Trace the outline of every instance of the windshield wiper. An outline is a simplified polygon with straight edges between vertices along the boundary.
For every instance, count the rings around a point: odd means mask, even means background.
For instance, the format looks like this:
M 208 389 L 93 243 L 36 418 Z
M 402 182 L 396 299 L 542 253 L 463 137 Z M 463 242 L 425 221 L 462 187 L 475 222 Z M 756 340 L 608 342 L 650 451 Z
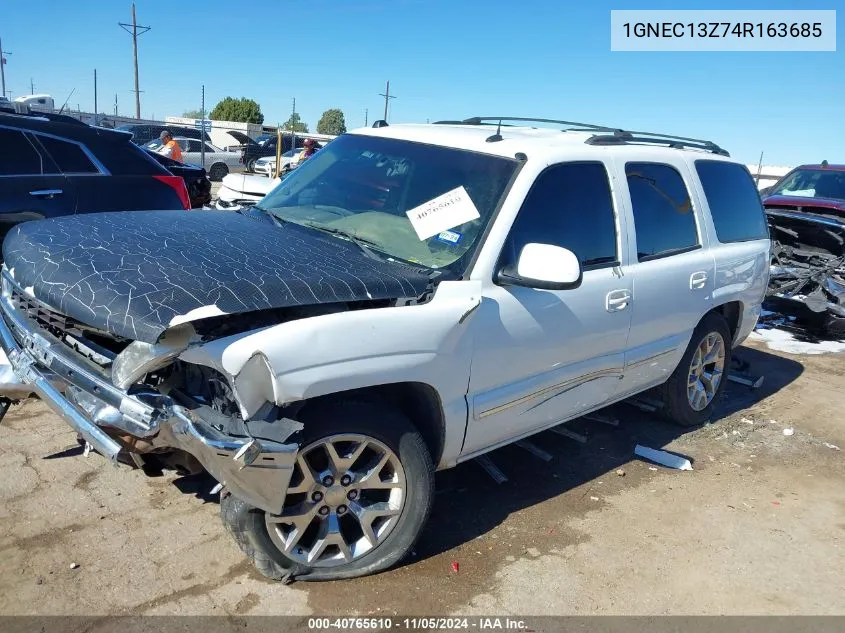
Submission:
M 301 225 L 312 229 L 339 236 L 346 239 L 356 245 L 363 253 L 369 257 L 384 261 L 384 257 L 376 253 L 372 246 L 379 247 L 376 243 L 354 235 L 345 231 L 332 227 L 328 227 L 314 223 L 301 223 Z
M 235 212 L 241 213 L 249 209 L 255 209 L 269 217 L 277 227 L 281 227 L 285 223 L 291 223 L 287 220 L 285 220 L 277 216 L 269 210 L 262 207 L 257 204 L 255 204 L 248 207 L 242 207 Z

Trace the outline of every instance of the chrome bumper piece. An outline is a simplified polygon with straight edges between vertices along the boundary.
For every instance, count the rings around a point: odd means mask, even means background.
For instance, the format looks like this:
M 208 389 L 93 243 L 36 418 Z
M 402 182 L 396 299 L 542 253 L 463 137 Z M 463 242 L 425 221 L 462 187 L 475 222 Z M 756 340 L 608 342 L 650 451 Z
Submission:
M 123 447 L 112 435 L 155 439 L 154 443 L 183 450 L 195 456 L 211 475 L 235 494 L 251 504 L 271 513 L 280 514 L 297 455 L 298 445 L 230 436 L 217 430 L 193 410 L 175 404 L 168 398 L 153 391 L 132 395 L 119 388 L 65 345 L 17 310 L 12 303 L 10 292 L 13 282 L 4 269 L 2 279 L 3 291 L 0 297 L 0 343 L 20 384 L 5 386 L 10 396 L 35 393 L 101 454 L 114 461 Z

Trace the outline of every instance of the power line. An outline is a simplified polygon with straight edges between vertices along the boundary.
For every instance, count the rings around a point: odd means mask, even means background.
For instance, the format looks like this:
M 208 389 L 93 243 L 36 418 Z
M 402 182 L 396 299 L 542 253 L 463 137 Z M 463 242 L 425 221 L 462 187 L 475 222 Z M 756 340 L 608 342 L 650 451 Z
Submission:
M 388 116 L 388 110 L 389 100 L 397 98 L 397 97 L 390 95 L 390 83 L 388 79 L 386 86 L 386 90 L 385 93 L 379 93 L 379 96 L 383 96 L 385 98 L 384 113 L 384 119 L 386 123 Z
M 137 42 L 138 36 L 149 31 L 151 27 L 138 25 L 136 19 L 135 3 L 133 1 L 132 8 L 132 24 L 122 23 L 118 23 L 124 30 L 132 35 L 133 43 L 135 96 L 136 100 L 136 118 L 141 119 L 139 82 L 138 61 L 138 53 Z

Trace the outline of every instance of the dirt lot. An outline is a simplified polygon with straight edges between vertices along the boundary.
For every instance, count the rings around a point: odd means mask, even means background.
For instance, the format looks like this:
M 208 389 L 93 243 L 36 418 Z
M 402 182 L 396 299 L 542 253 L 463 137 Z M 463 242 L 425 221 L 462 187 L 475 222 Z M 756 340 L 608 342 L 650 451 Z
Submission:
M 475 462 L 438 475 L 435 513 L 411 560 L 399 568 L 374 577 L 337 583 L 279 585 L 262 580 L 248 565 L 219 523 L 217 499 L 207 494 L 214 483 L 202 478 L 146 478 L 138 471 L 113 467 L 97 456 L 83 457 L 71 430 L 36 401 L 13 408 L 0 428 L 0 614 L 488 614 L 845 614 L 842 572 L 845 567 L 845 452 L 828 445 L 845 446 L 845 354 L 791 355 L 775 353 L 754 341 L 739 352 L 767 380 L 757 392 L 731 383 L 718 421 L 685 434 L 625 404 L 615 409 L 620 428 L 578 421 L 572 427 L 590 436 L 585 445 L 546 431 L 533 441 L 555 456 L 549 464 L 514 446 L 493 454 L 511 481 L 497 486 Z M 632 458 L 637 443 L 683 452 L 694 460 L 693 472 L 663 469 Z

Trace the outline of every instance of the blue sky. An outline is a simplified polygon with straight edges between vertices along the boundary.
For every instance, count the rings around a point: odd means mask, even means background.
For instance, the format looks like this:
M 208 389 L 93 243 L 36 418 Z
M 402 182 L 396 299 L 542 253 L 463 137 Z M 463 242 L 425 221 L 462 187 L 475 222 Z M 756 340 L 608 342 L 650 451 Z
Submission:
M 341 107 L 350 128 L 363 125 L 365 108 L 371 121 L 382 116 L 384 81 L 391 80 L 391 123 L 484 115 L 558 118 L 713 139 L 743 161 L 756 163 L 762 150 L 765 164 L 795 164 L 826 159 L 845 163 L 845 45 L 840 35 L 837 53 L 650 53 L 610 52 L 610 9 L 837 9 L 838 32 L 845 33 L 845 8 L 837 1 L 819 0 L 810 7 L 799 1 L 689 2 L 563 2 L 555 0 L 316 0 L 293 2 L 272 0 L 137 0 L 138 23 L 154 27 L 139 39 L 142 116 L 161 118 L 199 107 L 201 84 L 205 84 L 208 109 L 224 96 L 247 96 L 259 101 L 268 123 L 284 122 L 290 114 L 292 96 L 301 115 L 313 130 L 323 109 Z M 15 97 L 29 92 L 30 76 L 37 92 L 51 93 L 60 104 L 75 87 L 69 107 L 93 108 L 93 68 L 98 70 L 100 111 L 112 112 L 116 93 L 121 114 L 134 114 L 131 38 L 116 23 L 131 21 L 131 0 L 43 0 L 36 2 L 0 1 L 0 36 L 5 50 L 11 51 L 6 68 L 7 87 Z

